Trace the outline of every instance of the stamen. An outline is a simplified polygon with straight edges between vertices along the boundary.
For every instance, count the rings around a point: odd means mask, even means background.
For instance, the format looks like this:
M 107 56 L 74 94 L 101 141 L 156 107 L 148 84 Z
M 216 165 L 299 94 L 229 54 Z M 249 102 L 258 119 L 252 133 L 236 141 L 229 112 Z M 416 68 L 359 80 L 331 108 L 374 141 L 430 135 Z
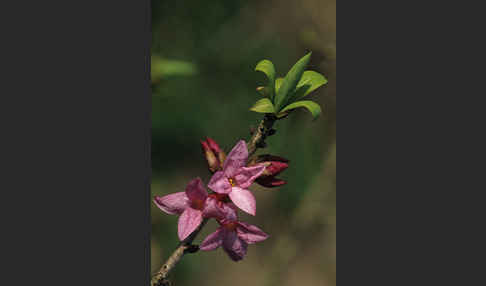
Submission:
M 231 186 L 234 187 L 236 186 L 236 182 L 235 179 L 231 178 L 228 179 L 228 180 Z

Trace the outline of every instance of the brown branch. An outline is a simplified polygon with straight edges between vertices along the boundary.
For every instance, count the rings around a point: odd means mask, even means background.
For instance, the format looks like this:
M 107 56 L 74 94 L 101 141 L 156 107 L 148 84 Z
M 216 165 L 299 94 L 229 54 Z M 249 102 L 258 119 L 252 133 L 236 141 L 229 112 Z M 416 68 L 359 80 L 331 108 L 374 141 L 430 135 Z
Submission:
M 260 123 L 257 129 L 249 141 L 247 145 L 249 156 L 250 157 L 255 153 L 258 148 L 264 148 L 266 145 L 265 141 L 266 137 L 271 136 L 275 132 L 272 128 L 274 124 L 277 119 L 278 118 L 271 114 L 266 114 L 263 119 Z
M 200 226 L 183 241 L 177 247 L 157 273 L 152 277 L 151 286 L 170 286 L 171 284 L 168 278 L 170 272 L 186 253 L 193 253 L 199 251 L 198 247 L 191 244 L 207 222 L 209 219 L 204 219 Z M 255 153 L 258 148 L 265 148 L 265 141 L 266 137 L 271 135 L 275 132 L 272 128 L 277 118 L 273 115 L 267 113 L 260 123 L 257 129 L 248 142 L 247 146 L 250 158 Z
M 202 229 L 206 223 L 207 223 L 208 219 L 204 219 L 197 229 L 193 232 L 184 240 L 183 240 L 170 256 L 165 263 L 160 269 L 152 278 L 151 282 L 151 286 L 167 286 L 171 285 L 169 279 L 168 281 L 168 276 L 170 272 L 180 260 L 186 253 L 193 253 L 198 251 L 198 247 L 192 244 L 193 241 Z

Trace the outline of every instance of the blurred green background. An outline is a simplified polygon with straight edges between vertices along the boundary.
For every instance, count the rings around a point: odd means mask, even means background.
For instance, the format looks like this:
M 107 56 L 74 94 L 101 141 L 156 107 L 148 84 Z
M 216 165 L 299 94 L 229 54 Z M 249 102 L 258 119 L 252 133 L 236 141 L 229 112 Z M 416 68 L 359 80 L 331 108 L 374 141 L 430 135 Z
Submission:
M 257 216 L 253 217 L 240 212 L 242 220 L 256 225 L 271 235 L 265 242 L 249 246 L 247 256 L 240 262 L 232 262 L 221 249 L 185 256 L 171 276 L 175 285 L 275 285 L 335 285 L 336 256 L 335 225 L 335 170 L 336 148 L 335 140 L 336 42 L 336 0 L 270 1 L 191 0 L 179 1 L 152 0 L 152 195 L 162 195 L 182 191 L 190 179 L 200 176 L 207 184 L 210 176 L 198 141 L 208 135 L 216 140 L 227 153 L 239 139 L 250 139 L 249 128 L 257 125 L 262 115 L 248 110 L 259 97 L 255 88 L 266 83 L 264 74 L 253 71 L 256 65 L 262 58 L 273 61 L 279 76 L 284 76 L 293 64 L 308 51 L 314 52 L 308 69 L 317 70 L 329 79 L 329 83 L 311 94 L 310 98 L 323 106 L 323 116 L 315 120 L 302 108 L 276 124 L 277 133 L 267 140 L 268 146 L 263 152 L 283 156 L 291 160 L 291 167 L 278 177 L 288 180 L 288 185 L 275 189 L 266 189 L 254 184 L 251 188 L 257 199 Z M 151 257 L 152 273 L 156 272 L 177 244 L 177 216 L 166 215 L 152 204 L 152 245 Z M 205 236 L 216 229 L 217 224 L 212 220 L 194 242 L 199 244 Z

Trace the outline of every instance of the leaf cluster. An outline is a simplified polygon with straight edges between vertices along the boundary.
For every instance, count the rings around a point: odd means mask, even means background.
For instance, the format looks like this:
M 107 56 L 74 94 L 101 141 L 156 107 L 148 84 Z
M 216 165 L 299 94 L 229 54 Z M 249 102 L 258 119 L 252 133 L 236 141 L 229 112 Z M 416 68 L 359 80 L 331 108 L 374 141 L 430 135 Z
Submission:
M 304 108 L 310 111 L 315 120 L 321 113 L 321 107 L 313 101 L 309 100 L 301 100 L 306 96 L 329 81 L 324 76 L 317 72 L 309 70 L 305 70 L 309 62 L 312 53 L 310 52 L 299 60 L 288 72 L 285 77 L 276 77 L 276 73 L 275 68 L 272 62 L 266 59 L 259 62 L 254 70 L 262 72 L 266 75 L 268 82 L 266 86 L 257 88 L 257 91 L 264 97 L 256 102 L 250 109 L 255 112 L 272 114 L 280 118 L 284 117 L 293 110 L 299 108 Z

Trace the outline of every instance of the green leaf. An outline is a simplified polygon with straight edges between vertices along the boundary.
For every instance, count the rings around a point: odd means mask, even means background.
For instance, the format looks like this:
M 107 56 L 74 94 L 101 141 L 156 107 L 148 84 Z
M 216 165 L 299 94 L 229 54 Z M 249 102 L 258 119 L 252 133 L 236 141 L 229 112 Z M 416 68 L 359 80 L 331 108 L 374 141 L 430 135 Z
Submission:
M 302 76 L 304 71 L 308 64 L 312 53 L 310 52 L 299 60 L 289 71 L 285 77 L 283 82 L 278 90 L 278 92 L 275 97 L 274 101 L 277 112 L 281 110 L 284 106 L 287 101 L 287 96 L 292 93 L 295 89 Z
M 270 95 L 271 100 L 273 101 L 274 95 L 275 78 L 275 74 L 276 74 L 274 66 L 272 62 L 268 60 L 261 60 L 257 65 L 255 69 L 256 71 L 260 71 L 266 74 L 266 75 L 269 80 L 267 87 L 268 87 L 268 92 Z
M 312 101 L 297 101 L 285 107 L 280 113 L 283 113 L 290 110 L 302 107 L 306 108 L 307 110 L 311 112 L 315 120 L 321 113 L 321 107 L 316 103 Z
M 280 87 L 283 82 L 284 79 L 280 77 L 276 79 L 275 84 L 275 93 L 278 93 L 278 91 Z
M 306 96 L 310 93 L 328 82 L 328 81 L 324 76 L 317 72 L 308 70 L 304 72 L 301 79 L 297 85 L 296 90 L 290 102 L 298 100 Z
M 275 113 L 275 110 L 273 105 L 269 98 L 264 98 L 259 100 L 249 109 L 252 111 L 260 113 Z

